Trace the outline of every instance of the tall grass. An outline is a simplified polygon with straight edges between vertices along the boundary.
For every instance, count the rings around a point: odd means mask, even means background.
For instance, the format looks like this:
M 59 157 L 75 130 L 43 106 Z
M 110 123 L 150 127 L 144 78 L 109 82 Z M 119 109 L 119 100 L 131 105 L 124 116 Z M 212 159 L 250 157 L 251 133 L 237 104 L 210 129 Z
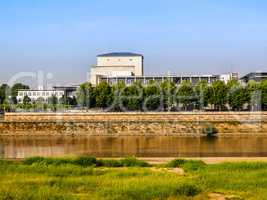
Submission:
M 58 158 L 56 159 L 35 157 L 37 158 L 30 158 L 21 163 L 15 162 L 0 161 L 0 200 L 27 199 L 40 199 L 44 200 L 51 199 L 71 199 L 122 200 L 126 199 L 133 200 L 137 199 L 144 200 L 158 199 L 162 200 L 197 199 L 208 199 L 208 194 L 216 192 L 228 195 L 236 195 L 241 199 L 262 200 L 267 199 L 267 163 L 227 163 L 211 165 L 207 165 L 200 161 L 178 159 L 173 161 L 162 167 L 180 167 L 184 168 L 186 172 L 184 176 L 165 170 L 167 169 L 159 170 L 147 167 L 148 165 L 133 158 L 129 158 L 118 160 L 99 160 L 91 157 L 67 158 Z

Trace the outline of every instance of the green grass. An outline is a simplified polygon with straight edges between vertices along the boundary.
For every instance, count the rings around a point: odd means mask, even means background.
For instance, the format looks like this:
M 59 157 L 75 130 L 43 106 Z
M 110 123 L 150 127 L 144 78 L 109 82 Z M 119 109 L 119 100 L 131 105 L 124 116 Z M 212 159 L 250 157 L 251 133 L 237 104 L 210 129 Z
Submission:
M 165 200 L 208 199 L 208 194 L 213 193 L 221 193 L 227 195 L 236 195 L 242 199 L 257 199 L 262 200 L 267 199 L 267 163 L 227 163 L 212 165 L 207 165 L 200 161 L 177 159 L 163 166 L 151 167 L 145 162 L 132 158 L 127 158 L 120 160 L 99 160 L 89 156 L 74 158 L 45 158 L 37 157 L 27 159 L 23 162 L 0 161 L 0 200 L 8 200 L 17 199 L 21 200 L 36 199 L 40 199 L 44 200 L 49 199 L 55 200 L 62 199 L 72 199 L 121 200 Z M 180 167 L 185 169 L 185 175 L 180 175 L 164 169 Z

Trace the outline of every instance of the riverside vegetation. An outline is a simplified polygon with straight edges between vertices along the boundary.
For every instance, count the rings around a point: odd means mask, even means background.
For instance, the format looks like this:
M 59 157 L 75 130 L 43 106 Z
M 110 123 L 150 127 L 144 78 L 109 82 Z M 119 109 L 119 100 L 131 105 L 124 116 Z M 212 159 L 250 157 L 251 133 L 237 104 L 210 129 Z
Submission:
M 169 199 L 167 200 L 182 199 L 212 199 L 211 194 L 234 200 L 241 199 L 267 199 L 267 163 L 228 163 L 208 165 L 200 161 L 178 159 L 162 165 L 152 165 L 134 158 L 127 158 L 120 160 L 101 160 L 91 157 L 65 158 L 49 158 L 35 157 L 20 161 L 0 161 L 0 199 L 12 200 L 13 199 L 25 200 L 32 199 L 92 199 L 123 200 L 127 199 L 132 200 Z M 177 173 L 171 168 L 182 168 L 184 173 Z
M 32 101 L 29 97 L 25 96 L 22 102 L 17 102 L 16 97 L 19 89 L 29 89 L 29 86 L 18 83 L 11 87 L 5 84 L 0 86 L 0 111 L 14 111 L 18 110 L 31 111 L 55 111 L 74 108 L 87 109 L 95 108 L 110 111 L 181 111 L 204 110 L 208 109 L 216 111 L 228 110 L 235 111 L 250 110 L 254 111 L 263 110 L 267 110 L 267 79 L 258 83 L 254 81 L 250 81 L 245 86 L 234 79 L 226 84 L 221 81 L 216 81 L 209 85 L 206 81 L 201 81 L 194 85 L 187 81 L 183 81 L 179 86 L 170 81 L 166 80 L 164 82 L 158 83 L 154 81 L 150 81 L 147 85 L 142 85 L 138 81 L 128 86 L 121 82 L 111 86 L 107 82 L 102 82 L 95 87 L 88 83 L 81 84 L 77 92 L 77 98 L 72 98 L 64 96 L 60 98 L 53 96 L 46 101 L 42 98 Z

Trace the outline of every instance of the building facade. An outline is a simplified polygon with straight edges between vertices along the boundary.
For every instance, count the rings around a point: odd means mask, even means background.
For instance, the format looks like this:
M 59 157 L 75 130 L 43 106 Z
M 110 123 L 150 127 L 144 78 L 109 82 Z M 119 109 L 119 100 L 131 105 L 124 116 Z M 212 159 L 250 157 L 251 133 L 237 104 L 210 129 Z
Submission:
M 217 80 L 221 80 L 226 83 L 234 79 L 238 80 L 238 73 L 233 73 L 218 75 L 201 75 L 179 76 L 144 76 L 143 55 L 139 54 L 131 53 L 110 53 L 108 54 L 102 54 L 97 56 L 97 64 L 91 68 L 91 76 L 90 81 L 93 86 L 97 85 L 101 82 L 105 81 L 111 85 L 116 84 L 119 82 L 123 82 L 127 85 L 131 85 L 135 82 L 139 82 L 142 84 L 146 84 L 152 81 L 158 82 L 162 82 L 165 80 L 169 80 L 175 83 L 175 84 L 179 84 L 183 81 L 188 81 L 194 84 L 200 81 L 206 81 L 210 84 Z
M 59 100 L 63 95 L 64 97 L 65 92 L 62 90 L 19 90 L 18 93 L 17 99 L 18 103 L 22 103 L 25 96 L 28 96 L 31 100 L 32 101 L 36 101 L 41 98 L 46 102 L 47 102 L 50 97 L 54 96 L 58 98 Z
M 33 101 L 35 101 L 41 98 L 46 102 L 47 102 L 50 97 L 54 96 L 58 98 L 59 99 L 64 96 L 67 97 L 73 98 L 76 97 L 76 93 L 77 89 L 79 86 L 55 86 L 54 85 L 53 90 L 19 90 L 18 93 L 17 100 L 19 103 L 23 102 L 24 97 L 27 96 Z
M 241 80 L 242 82 L 247 83 L 251 80 L 253 80 L 257 82 L 259 82 L 263 80 L 266 80 L 267 78 L 267 72 L 254 72 L 250 73 L 242 77 Z
M 114 77 L 125 76 L 123 77 L 130 76 L 143 76 L 143 55 L 139 54 L 131 53 L 121 52 L 119 53 L 114 53 L 102 54 L 97 56 L 97 65 L 91 67 L 91 72 L 90 81 L 92 85 L 97 85 L 103 77 Z

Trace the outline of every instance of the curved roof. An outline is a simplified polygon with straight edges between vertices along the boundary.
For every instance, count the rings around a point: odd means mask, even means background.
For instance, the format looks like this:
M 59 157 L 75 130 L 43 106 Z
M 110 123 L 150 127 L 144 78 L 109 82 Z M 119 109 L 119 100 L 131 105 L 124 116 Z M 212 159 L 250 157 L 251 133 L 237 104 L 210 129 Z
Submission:
M 111 52 L 113 53 L 101 54 L 96 57 L 143 57 L 143 55 L 129 52 Z

